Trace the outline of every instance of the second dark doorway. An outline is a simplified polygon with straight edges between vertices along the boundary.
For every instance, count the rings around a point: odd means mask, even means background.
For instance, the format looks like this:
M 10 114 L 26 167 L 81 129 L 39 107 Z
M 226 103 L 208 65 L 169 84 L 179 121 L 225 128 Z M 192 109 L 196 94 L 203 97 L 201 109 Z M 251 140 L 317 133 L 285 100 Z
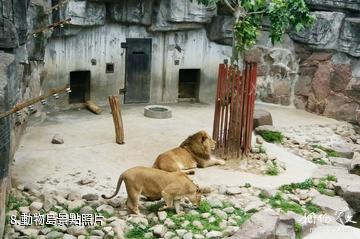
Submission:
M 72 71 L 74 72 L 70 72 L 70 84 L 71 92 L 69 96 L 69 103 L 83 103 L 90 99 L 90 80 L 91 76 L 90 71 Z
M 200 75 L 200 69 L 180 69 L 179 72 L 179 85 L 178 90 L 179 88 L 178 98 L 181 99 L 198 100 L 199 91 Z

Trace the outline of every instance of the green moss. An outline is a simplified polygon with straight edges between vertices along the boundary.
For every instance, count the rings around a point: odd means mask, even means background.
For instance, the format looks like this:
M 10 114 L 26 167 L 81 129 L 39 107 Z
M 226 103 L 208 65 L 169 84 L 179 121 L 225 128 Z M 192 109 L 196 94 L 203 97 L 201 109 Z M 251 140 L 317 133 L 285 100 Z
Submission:
M 126 238 L 132 238 L 137 239 L 144 238 L 145 233 L 147 233 L 148 232 L 150 227 L 149 226 L 145 226 L 136 224 L 132 224 L 133 226 L 133 228 L 127 231 L 126 236 Z
M 302 225 L 299 223 L 295 222 L 295 229 L 294 227 L 295 231 L 296 239 L 301 239 L 302 237 Z
M 157 213 L 162 206 L 162 203 L 160 202 L 155 202 L 157 203 L 152 203 L 152 204 L 146 207 L 147 211 L 155 213 Z
M 210 212 L 211 210 L 211 206 L 208 201 L 204 200 L 203 199 L 200 203 L 199 208 L 198 206 L 198 210 L 201 214 L 202 213 Z
M 8 199 L 6 210 L 7 212 L 13 210 L 17 210 L 21 207 L 25 206 L 29 206 L 31 202 L 31 200 L 27 198 L 18 198 L 12 195 L 10 195 Z
M 279 194 L 277 194 L 269 199 L 269 204 L 274 208 L 278 208 L 285 212 L 292 211 L 298 214 L 303 215 L 305 214 L 305 210 L 302 207 L 302 206 L 294 202 L 282 198 L 281 194 L 277 193 Z
M 285 185 L 283 185 L 278 189 L 283 192 L 288 192 L 292 193 L 295 189 L 309 189 L 313 187 L 314 187 L 314 185 L 312 179 L 307 179 L 303 182 L 299 183 L 293 183 Z
M 316 164 L 323 165 L 327 165 L 327 163 L 323 160 L 319 158 L 315 158 L 311 160 L 313 161 L 312 162 Z
M 265 174 L 272 176 L 275 176 L 279 174 L 279 169 L 277 164 L 273 162 L 272 163 L 272 164 L 267 166 L 267 168 L 265 172 Z
M 326 180 L 331 181 L 335 181 L 336 182 L 337 181 L 337 177 L 333 175 L 326 175 L 325 179 L 326 177 Z
M 273 131 L 269 131 L 266 130 L 258 132 L 261 136 L 266 142 L 276 143 L 280 143 L 282 142 L 284 137 L 281 132 Z
M 318 148 L 327 153 L 327 157 L 340 157 L 339 153 L 336 151 L 332 149 L 324 147 L 325 146 L 317 145 L 312 145 L 313 148 Z

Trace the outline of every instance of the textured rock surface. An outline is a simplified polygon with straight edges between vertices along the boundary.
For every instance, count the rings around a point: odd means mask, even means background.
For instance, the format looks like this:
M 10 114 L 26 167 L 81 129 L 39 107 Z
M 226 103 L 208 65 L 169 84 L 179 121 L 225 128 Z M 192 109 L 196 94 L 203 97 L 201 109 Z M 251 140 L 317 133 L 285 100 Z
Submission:
M 108 10 L 109 18 L 113 21 L 123 23 L 133 24 L 150 25 L 151 23 L 151 16 L 153 9 L 154 0 L 138 0 L 134 1 L 123 1 L 112 3 L 109 6 Z
M 314 9 L 327 10 L 335 9 L 348 10 L 359 12 L 360 12 L 360 2 L 357 0 L 334 0 L 306 0 L 305 2 L 311 7 Z
M 299 32 L 292 32 L 290 35 L 294 40 L 311 45 L 312 47 L 324 49 L 331 49 L 336 48 L 341 26 L 342 26 L 342 22 L 345 17 L 345 13 L 335 12 L 315 12 L 316 20 L 315 24 L 310 28 L 305 29 Z
M 360 18 L 345 18 L 344 22 L 340 36 L 339 43 L 339 48 L 340 50 L 349 54 L 353 56 L 360 57 Z
M 106 5 L 103 3 L 99 3 L 83 1 L 71 1 L 69 2 L 68 2 L 65 8 L 63 13 L 64 17 L 64 19 L 71 18 L 71 25 L 83 26 L 87 26 L 102 25 L 105 23 L 106 9 Z
M 228 45 L 232 45 L 233 40 L 232 38 L 233 28 L 233 24 L 234 20 L 232 16 L 223 15 L 219 15 L 214 17 L 208 29 L 208 36 L 211 41 L 214 41 L 218 43 Z

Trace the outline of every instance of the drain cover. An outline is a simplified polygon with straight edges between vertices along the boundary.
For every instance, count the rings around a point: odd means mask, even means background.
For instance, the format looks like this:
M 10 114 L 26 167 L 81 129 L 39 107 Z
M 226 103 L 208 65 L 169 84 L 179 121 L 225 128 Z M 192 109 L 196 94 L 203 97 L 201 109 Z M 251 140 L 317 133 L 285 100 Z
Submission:
M 170 107 L 158 105 L 151 105 L 144 107 L 144 116 L 151 118 L 162 119 L 171 118 L 172 116 L 172 111 Z

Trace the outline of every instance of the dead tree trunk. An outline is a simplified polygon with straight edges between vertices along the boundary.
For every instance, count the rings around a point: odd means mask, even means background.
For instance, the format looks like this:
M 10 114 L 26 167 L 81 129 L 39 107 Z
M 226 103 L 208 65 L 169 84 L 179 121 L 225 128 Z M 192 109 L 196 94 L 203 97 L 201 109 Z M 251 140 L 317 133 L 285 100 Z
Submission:
M 111 108 L 111 112 L 112 114 L 115 127 L 116 139 L 116 143 L 120 144 L 124 144 L 124 136 L 123 123 L 121 115 L 119 99 L 119 98 L 120 97 L 112 95 L 114 96 L 109 96 L 109 103 Z

